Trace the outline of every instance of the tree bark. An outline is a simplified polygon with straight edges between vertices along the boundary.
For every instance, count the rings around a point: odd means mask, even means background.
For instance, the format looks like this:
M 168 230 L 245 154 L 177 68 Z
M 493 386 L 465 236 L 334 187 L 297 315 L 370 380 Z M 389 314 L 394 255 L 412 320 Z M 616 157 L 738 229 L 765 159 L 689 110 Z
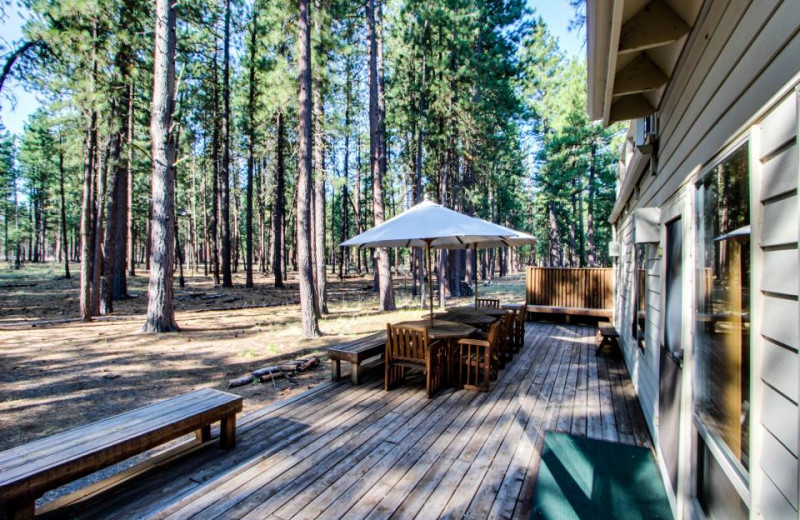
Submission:
M 311 254 L 310 203 L 311 199 L 313 138 L 312 134 L 311 61 L 311 30 L 309 22 L 309 0 L 299 0 L 298 38 L 299 42 L 298 65 L 299 94 L 298 149 L 299 158 L 297 188 L 297 250 L 300 285 L 300 301 L 303 333 L 306 338 L 318 337 L 320 333 L 315 312 L 313 271 L 311 261 Z
M 549 255 L 549 266 L 553 267 L 557 266 L 562 267 L 561 263 L 559 260 L 560 256 L 559 252 L 560 248 L 558 232 L 558 228 L 554 204 L 551 200 L 548 205 L 549 229 L 550 246 Z
M 597 265 L 597 259 L 594 228 L 594 209 L 595 187 L 596 149 L 594 143 L 592 143 L 590 153 L 590 164 L 588 181 L 587 224 L 586 238 L 587 258 L 588 267 L 593 267 Z
M 134 84 L 132 80 L 129 89 L 128 131 L 127 168 L 127 200 L 126 204 L 127 212 L 127 224 L 126 228 L 127 244 L 128 276 L 135 277 L 135 222 L 133 212 L 133 202 L 134 198 L 133 187 L 133 170 L 132 166 L 133 162 L 134 116 Z M 127 278 L 125 277 L 119 279 L 119 290 L 127 295 Z
M 373 216 L 373 225 L 377 226 L 385 221 L 385 205 L 383 193 L 383 181 L 386 170 L 385 146 L 384 101 L 382 65 L 378 63 L 382 60 L 382 35 L 379 27 L 376 23 L 376 11 L 375 0 L 367 0 L 366 6 L 367 26 L 367 33 L 369 49 L 369 91 L 370 113 L 369 123 L 370 131 L 370 163 L 372 178 Z M 385 248 L 376 248 L 375 253 L 377 260 L 377 272 L 379 288 L 379 310 L 384 311 L 396 309 L 388 253 Z
M 148 294 L 147 318 L 142 330 L 146 332 L 167 332 L 179 330 L 174 316 L 173 297 L 174 226 L 175 210 L 173 172 L 176 150 L 172 130 L 175 86 L 176 15 L 172 2 L 168 0 L 156 0 L 154 78 L 152 109 L 150 131 L 152 151 L 152 240 Z
M 276 156 L 275 189 L 273 197 L 272 222 L 273 230 L 273 256 L 272 263 L 274 278 L 274 286 L 279 289 L 284 287 L 283 279 L 284 253 L 283 235 L 285 215 L 285 187 L 284 128 L 283 115 L 280 109 L 276 117 Z
M 222 287 L 232 287 L 231 254 L 230 209 L 230 132 L 231 128 L 230 121 L 230 36 L 231 14 L 231 0 L 225 0 L 223 59 L 223 105 L 222 138 L 222 157 L 220 171 L 220 203 L 221 259 Z
M 111 143 L 109 139 L 103 148 L 101 159 L 99 163 L 101 166 L 95 168 L 95 201 L 93 233 L 93 241 L 94 245 L 93 252 L 92 281 L 92 315 L 99 315 L 101 311 L 100 305 L 102 293 L 101 289 L 102 281 L 102 275 L 104 267 L 103 249 L 104 239 L 104 204 L 106 196 L 106 186 L 108 163 Z
M 215 40 L 214 58 L 212 71 L 213 91 L 213 96 L 214 104 L 213 109 L 212 151 L 213 177 L 212 182 L 213 190 L 212 211 L 209 225 L 209 229 L 212 245 L 212 265 L 215 285 L 220 285 L 221 281 L 220 276 L 219 234 L 220 194 L 220 121 L 218 109 L 219 102 L 217 49 Z
M 245 287 L 253 288 L 253 192 L 255 160 L 254 156 L 255 140 L 255 104 L 256 100 L 255 67 L 257 36 L 258 7 L 254 4 L 253 9 L 250 50 L 248 105 L 248 134 L 249 139 L 247 171 L 246 216 L 246 253 L 245 262 L 246 278 Z
M 120 161 L 122 132 L 120 129 L 115 129 L 112 133 L 109 150 L 109 161 L 111 165 L 112 175 L 111 184 L 106 203 L 105 228 L 103 240 L 103 256 L 101 280 L 101 314 L 105 315 L 113 313 L 113 267 L 115 262 L 114 255 L 116 251 L 115 243 L 116 237 L 116 221 L 118 217 L 118 197 L 120 190 L 120 170 L 124 170 Z M 118 112 L 119 107 L 112 101 L 112 119 L 121 119 Z
M 61 240 L 65 272 L 65 278 L 70 279 L 71 277 L 70 273 L 66 221 L 65 183 L 64 180 L 65 175 L 64 164 L 64 152 L 60 145 L 59 152 L 59 177 L 60 199 Z M 7 215 L 6 217 L 6 231 L 7 229 Z

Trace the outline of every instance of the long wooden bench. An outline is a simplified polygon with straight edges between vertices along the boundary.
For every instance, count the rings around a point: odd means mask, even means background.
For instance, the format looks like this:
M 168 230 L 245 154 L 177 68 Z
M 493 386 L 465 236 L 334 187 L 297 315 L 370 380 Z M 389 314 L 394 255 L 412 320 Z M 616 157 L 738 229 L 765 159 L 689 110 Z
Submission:
M 235 417 L 242 409 L 242 397 L 212 389 L 202 389 L 144 407 L 36 441 L 0 453 L 0 507 L 9 520 L 33 519 L 36 499 L 48 491 L 192 432 L 196 432 L 197 439 L 202 442 L 210 440 L 212 422 L 220 421 L 220 445 L 225 450 L 235 447 Z
M 586 308 L 572 307 L 547 306 L 543 305 L 527 305 L 527 311 L 529 315 L 533 313 L 550 314 L 564 315 L 568 324 L 570 320 L 570 316 L 593 317 L 610 319 L 613 315 L 613 309 L 607 309 Z
M 366 360 L 380 356 L 385 357 L 386 331 L 382 331 L 370 335 L 359 338 L 353 341 L 331 347 L 327 350 L 331 364 L 331 376 L 333 381 L 338 381 L 341 377 L 341 370 L 340 365 L 341 361 L 349 362 L 351 365 L 350 375 L 352 384 L 359 385 L 361 375 L 367 368 L 363 364 Z M 371 366 L 369 368 L 375 368 Z

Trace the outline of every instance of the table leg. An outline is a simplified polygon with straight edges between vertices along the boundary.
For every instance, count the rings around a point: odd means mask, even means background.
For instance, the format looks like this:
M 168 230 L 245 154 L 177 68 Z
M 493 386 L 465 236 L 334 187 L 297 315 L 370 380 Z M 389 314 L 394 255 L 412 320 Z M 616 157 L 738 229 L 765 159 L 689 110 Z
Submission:
M 8 520 L 33 520 L 35 515 L 35 500 L 30 500 L 15 502 L 9 505 L 6 511 Z
M 331 377 L 332 381 L 337 381 L 341 378 L 340 365 L 340 359 L 330 359 L 331 365 Z
M 205 425 L 195 432 L 196 434 L 196 439 L 200 442 L 208 442 L 211 438 L 211 429 L 210 425 Z
M 353 385 L 359 385 L 360 381 L 360 363 L 352 362 L 350 371 L 351 381 Z
M 236 443 L 236 414 L 231 414 L 221 420 L 220 427 L 220 445 L 223 450 L 229 450 L 234 448 Z

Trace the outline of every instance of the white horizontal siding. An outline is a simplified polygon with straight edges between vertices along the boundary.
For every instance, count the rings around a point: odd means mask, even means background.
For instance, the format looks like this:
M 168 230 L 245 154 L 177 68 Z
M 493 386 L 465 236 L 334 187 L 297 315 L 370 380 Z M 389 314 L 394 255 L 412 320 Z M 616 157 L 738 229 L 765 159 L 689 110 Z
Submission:
M 780 491 L 794 509 L 798 507 L 798 481 L 797 458 L 768 431 L 763 436 L 762 454 L 760 467 Z
M 761 443 L 755 450 L 761 455 L 758 464 L 764 475 L 760 482 L 761 495 L 753 498 L 765 518 L 798 518 L 798 483 L 800 475 L 798 436 L 800 391 L 797 386 L 800 373 L 800 303 L 797 298 L 800 293 L 800 254 L 798 247 L 800 228 L 798 221 L 798 156 L 797 135 L 798 129 L 797 96 L 793 93 L 778 103 L 760 123 L 760 148 L 752 152 L 761 160 L 761 181 L 759 192 L 760 234 L 752 238 L 761 249 L 761 276 L 754 289 L 760 291 L 761 309 L 755 309 L 753 322 L 757 332 L 752 352 L 760 358 L 760 405 L 759 414 L 761 427 L 754 438 Z
M 761 361 L 762 367 L 760 376 L 763 381 L 796 402 L 800 402 L 800 388 L 798 374 L 800 374 L 800 358 L 796 351 L 792 350 L 764 338 L 758 344 L 762 357 Z
M 759 402 L 751 404 L 759 420 L 753 423 L 753 456 L 750 466 L 751 482 L 759 482 L 750 501 L 753 513 L 760 511 L 764 519 L 798 518 L 798 432 L 800 392 L 800 305 L 798 301 L 800 262 L 800 211 L 797 197 L 800 155 L 797 134 L 797 101 L 794 93 L 781 100 L 759 122 L 755 118 L 766 112 L 768 103 L 787 88 L 800 70 L 800 10 L 797 0 L 711 0 L 704 7 L 706 13 L 692 31 L 659 110 L 659 150 L 657 175 L 644 175 L 627 210 L 640 207 L 661 207 L 705 169 L 725 147 L 747 132 L 752 124 L 760 125 L 759 149 L 752 149 L 752 156 L 761 161 L 760 184 L 752 187 L 758 191 L 751 244 L 759 249 L 759 278 L 752 280 L 752 290 L 760 303 L 752 308 L 751 323 L 755 331 L 751 351 L 756 367 L 753 393 L 759 397 Z M 625 280 L 625 289 L 617 293 L 626 361 L 636 372 L 635 382 L 649 425 L 657 414 L 660 293 L 648 295 L 647 350 L 640 354 L 630 337 L 631 319 L 629 256 L 619 276 Z M 629 222 L 619 219 L 618 237 L 629 242 Z M 684 270 L 687 277 L 697 275 L 692 268 Z
M 797 403 L 790 400 L 769 386 L 765 386 L 761 401 L 762 411 L 762 423 L 786 449 L 790 451 L 795 458 L 798 456 L 798 410 Z

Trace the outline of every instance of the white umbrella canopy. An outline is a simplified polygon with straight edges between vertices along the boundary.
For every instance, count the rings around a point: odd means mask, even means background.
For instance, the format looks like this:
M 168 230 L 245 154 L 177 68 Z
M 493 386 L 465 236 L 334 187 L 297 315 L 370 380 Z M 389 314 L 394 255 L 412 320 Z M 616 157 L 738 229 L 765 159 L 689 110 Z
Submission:
M 504 247 L 532 244 L 537 241 L 533 236 L 477 218 L 467 216 L 429 201 L 423 201 L 395 217 L 340 244 L 344 247 L 426 247 L 428 251 L 428 272 L 431 272 L 430 248 L 457 249 Z M 432 277 L 429 275 L 430 291 L 430 319 L 433 324 L 433 302 Z M 475 293 L 477 305 L 477 286 Z
M 340 246 L 354 247 L 425 247 L 462 249 L 486 242 L 501 242 L 504 237 L 512 239 L 517 232 L 479 219 L 467 216 L 429 201 L 424 201 L 383 223 L 340 244 Z
M 483 240 L 479 242 L 468 243 L 459 247 L 453 246 L 440 246 L 440 248 L 449 249 L 456 249 L 473 248 L 484 249 L 489 248 L 512 247 L 528 245 L 533 245 L 538 241 L 535 237 L 526 233 L 499 225 L 490 223 L 483 221 L 492 226 L 511 233 L 510 235 L 502 236 L 498 236 L 495 240 L 489 239 Z

